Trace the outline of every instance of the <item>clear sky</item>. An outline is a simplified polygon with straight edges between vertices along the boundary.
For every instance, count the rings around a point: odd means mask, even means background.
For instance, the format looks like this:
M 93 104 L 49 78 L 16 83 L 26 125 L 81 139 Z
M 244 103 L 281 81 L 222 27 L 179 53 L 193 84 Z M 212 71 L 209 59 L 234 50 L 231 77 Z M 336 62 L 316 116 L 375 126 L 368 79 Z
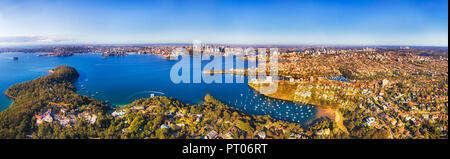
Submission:
M 163 0 L 159 1 L 145 0 L 147 1 L 84 0 L 0 0 L 0 46 L 50 44 L 84 44 L 88 43 L 99 44 L 166 43 L 189 43 L 195 40 L 212 43 L 253 44 L 344 45 L 410 45 L 433 46 L 448 46 L 448 0 L 297 0 L 293 1 L 271 0 L 249 1 L 228 0 L 218 1 L 209 0 L 201 1 Z

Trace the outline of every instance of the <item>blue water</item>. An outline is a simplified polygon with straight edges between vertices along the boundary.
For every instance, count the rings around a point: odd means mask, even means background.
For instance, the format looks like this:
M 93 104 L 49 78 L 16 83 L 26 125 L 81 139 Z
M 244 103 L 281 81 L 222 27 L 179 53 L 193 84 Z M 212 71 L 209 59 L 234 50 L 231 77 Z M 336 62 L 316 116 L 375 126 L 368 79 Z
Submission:
M 340 81 L 343 82 L 349 82 L 345 77 L 341 76 L 328 76 L 327 79 Z
M 154 55 L 135 55 L 112 57 L 105 59 L 99 54 L 78 54 L 68 57 L 59 57 L 35 56 L 39 53 L 0 53 L 0 91 L 3 92 L 10 86 L 14 84 L 31 80 L 44 75 L 48 75 L 48 70 L 60 65 L 69 65 L 75 67 L 81 76 L 75 84 L 78 89 L 78 93 L 85 95 L 90 96 L 102 101 L 108 101 L 113 106 L 120 106 L 128 104 L 137 99 L 149 97 L 151 93 L 157 96 L 169 96 L 190 104 L 198 104 L 202 102 L 204 96 L 208 93 L 230 106 L 237 108 L 246 113 L 254 115 L 269 115 L 277 119 L 293 122 L 304 123 L 315 117 L 316 109 L 312 106 L 274 99 L 263 96 L 252 90 L 246 83 L 218 84 L 208 84 L 204 83 L 194 84 L 174 84 L 170 79 L 170 68 L 178 61 L 170 61 Z M 12 101 L 5 96 L 0 94 L 0 110 L 7 109 Z M 12 57 L 20 57 L 17 61 L 12 60 Z M 247 80 L 242 75 L 238 77 Z M 203 61 L 203 64 L 209 61 Z M 236 78 L 232 76 L 227 78 Z

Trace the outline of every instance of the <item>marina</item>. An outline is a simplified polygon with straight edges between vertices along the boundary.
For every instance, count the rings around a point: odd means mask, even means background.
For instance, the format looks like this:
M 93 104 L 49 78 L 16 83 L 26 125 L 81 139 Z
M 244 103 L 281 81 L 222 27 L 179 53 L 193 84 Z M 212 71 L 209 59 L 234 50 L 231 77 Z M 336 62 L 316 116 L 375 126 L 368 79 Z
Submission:
M 262 95 L 250 88 L 247 84 L 247 78 L 242 75 L 223 76 L 224 80 L 227 78 L 244 79 L 245 83 L 214 83 L 210 84 L 204 83 L 187 83 L 175 84 L 171 81 L 169 72 L 171 68 L 177 61 L 175 60 L 167 60 L 159 56 L 149 55 L 140 55 L 134 54 L 126 56 L 110 56 L 108 60 L 104 60 L 102 54 L 77 54 L 67 57 L 37 56 L 37 53 L 4 53 L 0 55 L 0 81 L 0 91 L 4 92 L 8 87 L 14 84 L 31 80 L 35 78 L 49 74 L 48 70 L 56 66 L 63 65 L 67 65 L 75 67 L 80 74 L 80 78 L 74 84 L 77 88 L 77 93 L 91 97 L 107 103 L 113 107 L 120 107 L 128 104 L 137 99 L 155 96 L 163 96 L 172 97 L 189 104 L 199 104 L 203 102 L 203 98 L 206 94 L 210 94 L 224 103 L 248 114 L 253 115 L 268 115 L 281 120 L 298 123 L 304 123 L 314 118 L 316 111 L 314 107 L 303 104 L 280 100 L 267 97 Z M 0 110 L 6 109 L 12 101 L 5 96 L 0 96 Z M 22 60 L 14 62 L 6 59 L 10 59 L 13 57 L 18 57 Z M 16 74 L 13 72 L 21 72 L 21 74 Z

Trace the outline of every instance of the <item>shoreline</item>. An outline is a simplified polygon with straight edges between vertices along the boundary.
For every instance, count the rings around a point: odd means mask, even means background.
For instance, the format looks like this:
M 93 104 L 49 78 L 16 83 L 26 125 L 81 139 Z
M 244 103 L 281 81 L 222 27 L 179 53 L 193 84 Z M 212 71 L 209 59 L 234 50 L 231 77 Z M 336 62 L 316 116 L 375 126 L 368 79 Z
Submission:
M 131 102 L 126 104 L 118 105 L 110 105 L 111 108 L 120 108 L 128 105 L 132 103 L 133 101 Z M 263 95 L 268 97 L 277 99 L 287 101 L 291 101 L 292 103 L 292 100 L 287 99 L 283 98 L 279 98 L 277 97 L 265 95 L 263 93 Z M 145 54 L 147 57 L 148 55 L 152 56 L 161 57 L 159 58 L 165 59 L 164 56 L 153 54 Z M 79 54 L 75 54 L 78 55 L 97 54 L 100 54 L 98 53 L 81 53 Z M 53 69 L 49 69 L 51 70 L 47 70 L 46 72 L 50 73 L 50 75 L 55 73 Z M 9 98 L 14 100 L 16 99 L 12 96 L 6 94 L 6 92 L 3 93 Z M 311 121 L 312 120 L 318 119 L 316 117 L 312 117 Z M 306 104 L 317 107 L 315 106 L 317 105 L 311 105 L 313 104 L 304 103 Z M 247 69 L 243 69 L 243 72 L 247 72 Z M 132 54 L 135 55 L 144 55 L 142 54 Z M 304 124 L 310 122 L 308 121 L 302 124 L 302 125 Z M 234 74 L 236 71 L 237 70 L 233 70 Z M 10 105 L 7 107 L 9 108 L 12 106 Z M 284 121 L 285 120 L 277 119 L 278 120 Z M 251 88 L 254 90 L 256 89 Z M 91 97 L 88 95 L 87 95 L 87 96 Z M 294 123 L 296 122 L 291 122 Z M 237 72 L 239 72 L 238 70 Z M 287 122 L 289 122 L 288 120 Z
M 7 118 L 10 120 L 17 121 L 21 125 L 13 123 L 9 125 L 15 126 L 22 125 L 21 123 L 28 122 L 25 124 L 30 124 L 35 120 L 32 116 L 42 111 L 41 109 L 50 107 L 52 108 L 46 109 L 55 114 L 50 116 L 58 120 L 55 116 L 61 115 L 61 112 L 65 113 L 69 112 L 76 117 L 84 119 L 85 115 L 93 126 L 98 117 L 111 113 L 118 108 L 110 107 L 107 109 L 101 109 L 108 107 L 106 104 L 94 98 L 76 93 L 75 90 L 67 89 L 68 85 L 57 85 L 50 80 L 42 80 L 42 77 L 39 77 L 26 83 L 24 87 L 18 87 L 16 83 L 7 89 L 13 89 L 11 93 L 16 95 L 17 101 L 12 104 L 8 109 L 12 107 L 15 108 L 11 111 L 7 111 L 6 117 L 16 115 L 13 117 L 27 116 L 31 117 L 32 121 L 25 118 Z M 159 103 L 160 107 L 165 107 L 166 112 L 173 113 L 171 107 L 175 107 L 177 113 L 188 106 L 192 109 L 201 108 L 200 116 L 205 116 L 204 120 L 209 120 L 208 114 L 219 113 L 227 111 L 231 114 L 238 113 L 238 120 L 226 119 L 221 116 L 216 116 L 220 121 L 227 120 L 232 124 L 226 128 L 233 126 L 244 133 L 234 136 L 237 138 L 243 135 L 248 138 L 253 138 L 257 132 L 265 127 L 264 123 L 276 123 L 280 121 L 282 125 L 286 124 L 300 127 L 300 123 L 290 122 L 274 118 L 269 115 L 256 115 L 261 117 L 261 119 L 232 106 L 228 106 L 209 94 L 206 94 L 201 104 L 197 105 L 192 105 L 181 102 L 175 98 L 164 96 L 153 98 L 141 98 L 119 108 L 135 106 L 140 106 L 145 103 L 143 107 L 153 107 L 150 105 L 158 104 L 153 102 L 143 102 L 155 99 L 154 100 L 163 102 L 163 104 Z M 63 67 L 59 65 L 58 69 L 53 69 L 55 73 L 52 75 L 45 75 L 56 80 L 63 80 L 67 82 L 73 81 L 74 78 L 79 78 L 78 74 L 75 69 L 69 66 Z M 51 86 L 56 89 L 64 91 L 59 92 L 51 99 L 45 98 L 52 92 L 44 91 L 44 95 L 40 92 L 34 92 L 30 95 L 26 90 L 30 87 L 37 88 L 42 88 L 41 85 L 46 87 Z M 276 132 L 284 131 L 291 128 L 280 127 L 274 126 L 275 130 L 266 130 L 272 133 L 271 137 L 278 138 L 288 138 L 283 134 L 277 134 Z M 29 107 L 26 103 L 24 104 L 23 100 L 31 100 L 47 104 L 36 107 Z M 75 103 L 85 101 L 89 102 L 90 107 L 84 107 Z M 219 128 L 214 130 L 220 133 L 227 134 L 228 130 Z M 30 131 L 38 132 L 38 125 L 33 125 Z M 207 121 L 206 125 L 211 123 L 211 127 L 216 123 L 217 119 L 211 119 L 212 122 Z M 67 100 L 60 100 L 56 98 L 59 96 L 67 96 Z M 298 134 L 304 129 L 291 129 Z M 187 123 L 192 123 L 184 119 L 184 114 L 179 121 L 184 121 Z M 198 111 L 192 111 L 192 113 L 187 113 L 198 116 Z M 203 135 L 206 133 L 199 133 L 195 132 L 195 135 Z M 117 130 L 120 136 L 124 131 Z M 216 108 L 212 110 L 207 108 L 210 106 Z M 164 119 L 170 124 L 171 119 Z M 19 134 L 20 132 L 9 132 L 13 134 Z M 171 116 L 167 113 L 163 113 L 164 116 Z M 147 112 L 150 114 L 163 112 L 155 112 Z M 149 130 L 149 132 L 156 133 L 156 131 Z M 157 100 L 161 98 L 170 100 Z M 145 109 L 145 111 L 151 111 L 151 109 Z M 190 114 L 185 118 L 191 118 Z M 15 115 L 17 112 L 23 114 Z M 5 95 L 11 96 L 5 92 Z M 98 135 L 94 138 L 97 138 L 101 135 Z M 102 130 L 97 131 L 102 133 Z M 165 103 L 169 103 L 167 106 Z
M 14 100 L 15 98 L 15 97 L 8 95 L 6 91 L 3 93 L 6 97 L 7 97 Z M 8 107 L 9 109 L 9 106 Z
M 20 83 L 15 83 L 17 84 L 14 84 L 9 87 L 7 87 L 9 88 L 2 93 L 7 97 L 11 99 L 15 100 L 16 98 L 8 94 L 7 93 L 7 92 L 10 87 L 14 85 L 18 84 Z M 51 74 L 49 75 L 54 74 L 54 70 L 52 69 L 45 71 Z M 46 74 L 45 76 L 47 76 Z M 43 75 L 42 77 L 44 77 Z M 9 106 L 8 107 L 9 109 Z
M 295 99 L 290 99 L 281 97 L 271 94 L 266 94 L 260 93 L 257 87 L 249 83 L 248 86 L 259 93 L 260 94 L 267 97 L 282 100 L 293 102 L 300 102 L 305 104 L 310 105 L 315 107 L 317 111 L 314 118 L 309 121 L 305 123 L 305 125 L 309 125 L 315 123 L 313 122 L 317 120 L 325 117 L 331 120 L 336 124 L 339 129 L 347 133 L 349 133 L 345 126 L 343 124 L 343 120 L 345 120 L 342 114 L 335 106 L 327 105 L 322 105 L 313 103 L 298 101 L 293 100 Z

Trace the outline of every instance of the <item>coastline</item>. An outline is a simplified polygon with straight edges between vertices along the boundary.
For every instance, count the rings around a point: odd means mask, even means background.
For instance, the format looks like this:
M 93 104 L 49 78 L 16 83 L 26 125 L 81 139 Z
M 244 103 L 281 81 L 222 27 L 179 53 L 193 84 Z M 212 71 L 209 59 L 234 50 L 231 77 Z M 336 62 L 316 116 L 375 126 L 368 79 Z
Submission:
M 14 100 L 16 98 L 12 96 L 7 94 L 7 92 L 6 90 L 3 94 L 7 97 Z M 8 105 L 8 107 L 9 107 L 9 106 Z
M 7 97 L 13 100 L 17 99 L 16 98 L 12 96 L 7 93 L 8 89 L 4 91 L 3 94 Z M 51 74 L 54 74 L 55 73 L 53 69 L 46 71 Z M 9 104 L 8 109 L 10 106 Z M 18 82 L 17 84 L 19 84 Z
M 315 122 L 313 121 L 323 118 L 327 118 L 331 120 L 336 124 L 339 129 L 347 133 L 349 133 L 345 126 L 343 124 L 343 120 L 345 120 L 342 114 L 335 106 L 327 105 L 320 105 L 320 104 L 303 101 L 296 101 L 292 98 L 288 98 L 284 96 L 280 96 L 275 94 L 265 94 L 261 93 L 256 85 L 249 83 L 248 86 L 262 95 L 268 97 L 276 99 L 289 101 L 294 102 L 299 102 L 313 106 L 317 109 L 317 112 L 314 118 L 307 122 L 306 121 L 306 125 L 310 125 L 311 124 Z M 279 92 L 278 90 L 277 93 Z
M 232 70 L 233 75 L 234 74 L 247 74 L 248 70 L 249 69 L 234 69 L 236 70 Z M 265 96 L 276 99 L 287 101 L 295 101 L 292 99 L 275 96 L 268 95 L 262 94 Z M 155 54 L 132 54 L 135 55 L 139 56 L 142 55 L 149 55 L 153 56 L 160 57 L 163 59 L 170 60 L 161 55 Z M 128 104 L 116 105 L 111 105 L 113 109 L 114 108 L 118 108 L 126 106 L 132 103 L 126 103 Z M 321 117 L 325 116 L 331 118 L 329 119 L 333 119 L 334 115 L 332 113 L 328 113 L 324 115 L 319 116 Z M 45 72 L 51 73 L 50 74 L 50 75 L 55 73 L 54 69 L 50 69 Z M 7 94 L 5 90 L 4 94 L 9 98 L 14 100 L 15 98 L 12 96 Z M 304 103 L 309 105 L 314 106 L 319 109 L 319 105 L 317 105 L 309 103 Z M 316 114 L 314 118 L 310 120 L 314 120 L 319 118 L 320 117 Z M 84 54 L 99 54 L 97 53 L 82 53 Z M 202 73 L 210 73 L 212 72 L 205 71 Z M 227 72 L 224 70 L 225 71 L 221 73 L 231 73 L 231 72 Z M 252 87 L 251 87 L 252 89 L 257 91 L 258 90 Z M 329 111 L 325 111 L 323 112 L 327 112 Z M 218 72 L 213 72 L 216 73 Z M 80 54 L 77 55 L 80 55 L 81 53 Z M 9 105 L 8 107 L 10 107 Z
M 168 118 L 162 121 L 158 121 L 156 125 L 171 126 L 167 129 L 165 128 L 153 130 L 141 131 L 139 133 L 150 133 L 149 138 L 176 138 L 167 133 L 163 134 L 158 134 L 159 130 L 166 130 L 172 133 L 177 132 L 186 124 L 205 125 L 214 130 L 195 132 L 191 133 L 185 132 L 178 138 L 203 138 L 214 131 L 217 133 L 218 137 L 238 139 L 239 138 L 253 138 L 263 136 L 262 138 L 266 138 L 265 132 L 270 132 L 266 137 L 275 139 L 288 138 L 284 132 L 292 132 L 297 134 L 296 138 L 300 138 L 299 134 L 304 131 L 299 124 L 276 119 L 269 116 L 253 116 L 225 104 L 208 94 L 204 98 L 204 102 L 198 105 L 191 105 L 183 103 L 172 97 L 165 97 L 143 98 L 136 100 L 131 103 L 119 108 L 113 108 L 94 98 L 78 94 L 74 90 L 68 89 L 69 85 L 59 85 L 50 81 L 59 80 L 73 84 L 73 81 L 79 77 L 78 73 L 73 67 L 67 66 L 58 66 L 51 75 L 46 75 L 27 82 L 13 85 L 8 88 L 18 101 L 13 103 L 9 108 L 14 108 L 3 111 L 1 118 L 6 118 L 9 122 L 1 123 L 0 130 L 6 132 L 3 128 L 12 126 L 14 131 L 8 131 L 8 133 L 0 133 L 0 138 L 58 138 L 61 134 L 66 135 L 65 132 L 50 134 L 55 136 L 42 136 L 36 132 L 40 131 L 39 122 L 46 122 L 64 127 L 72 127 L 85 128 L 85 125 L 77 124 L 73 120 L 86 120 L 89 125 L 99 128 L 91 134 L 84 134 L 84 131 L 75 132 L 82 136 L 65 136 L 68 138 L 80 138 L 93 139 L 115 137 L 120 138 L 124 137 L 128 138 L 143 138 L 140 136 L 133 136 L 137 130 L 132 125 L 128 125 L 127 131 L 118 130 L 113 132 L 112 136 L 101 136 L 111 128 L 105 128 L 97 127 L 97 118 L 109 121 L 118 120 L 123 124 L 127 124 L 125 120 L 120 120 L 120 117 L 115 118 L 114 112 L 126 109 L 135 113 L 146 114 L 152 116 L 157 116 L 161 115 Z M 44 90 L 30 94 L 25 91 L 20 91 L 29 87 L 40 88 L 41 86 L 54 88 L 56 92 Z M 41 121 L 40 119 L 43 107 L 52 113 L 46 117 L 59 122 Z M 17 127 L 24 124 L 28 125 L 33 133 L 33 136 L 21 134 L 22 130 Z M 238 120 L 224 118 L 218 115 L 224 112 L 234 115 L 232 116 Z M 227 125 L 226 129 L 212 127 L 219 121 Z M 27 101 L 46 103 L 42 105 L 30 106 Z M 148 118 L 142 119 L 136 118 L 132 120 L 146 120 L 153 122 L 152 118 Z M 172 119 L 184 123 L 180 124 L 172 124 Z M 267 125 L 268 122 L 273 129 L 263 130 Z M 52 98 L 45 98 L 53 93 L 58 93 Z M 89 106 L 83 106 L 76 103 L 85 103 Z M 64 99 L 56 98 L 60 96 L 68 97 Z M 171 116 L 167 114 L 174 114 L 176 111 L 178 115 Z M 39 123 L 35 125 L 31 124 L 35 121 Z M 158 105 L 156 110 L 153 109 L 155 105 Z M 12 97 L 12 95 L 8 95 L 5 91 L 5 95 Z M 179 113 L 184 111 L 189 111 L 186 113 Z M 195 117 L 196 121 L 190 120 Z M 193 108 L 196 111 L 190 112 Z M 131 112 L 125 111 L 128 115 Z M 264 135 L 258 135 L 262 133 L 264 131 Z M 184 110 L 187 107 L 191 109 Z M 68 113 L 71 115 L 62 115 Z M 231 132 L 237 132 L 237 135 Z

